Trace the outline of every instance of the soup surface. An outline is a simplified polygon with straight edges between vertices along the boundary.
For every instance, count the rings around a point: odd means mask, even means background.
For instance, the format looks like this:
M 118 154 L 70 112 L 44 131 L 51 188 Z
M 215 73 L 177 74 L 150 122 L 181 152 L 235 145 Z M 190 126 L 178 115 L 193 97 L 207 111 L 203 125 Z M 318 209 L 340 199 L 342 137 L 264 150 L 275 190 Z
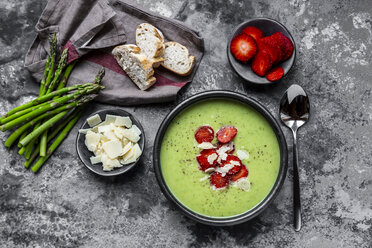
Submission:
M 189 209 L 201 215 L 212 217 L 229 217 L 243 213 L 253 208 L 263 200 L 270 192 L 277 178 L 280 165 L 280 154 L 279 145 L 275 134 L 270 125 L 263 116 L 251 107 L 236 101 L 230 100 L 217 99 L 202 101 L 191 106 L 178 114 L 169 126 L 162 141 L 160 154 L 161 170 L 166 184 L 176 199 Z M 200 151 L 194 138 L 195 129 L 203 125 L 210 125 L 216 133 L 222 126 L 234 126 L 238 129 L 238 133 L 234 140 L 236 150 L 246 150 L 249 154 L 249 158 L 241 161 L 247 166 L 249 173 L 248 178 L 251 184 L 250 191 L 244 191 L 235 187 L 229 187 L 223 190 L 213 190 L 208 179 L 205 181 L 207 174 L 199 170 L 196 158 Z M 211 143 L 217 143 L 216 138 Z

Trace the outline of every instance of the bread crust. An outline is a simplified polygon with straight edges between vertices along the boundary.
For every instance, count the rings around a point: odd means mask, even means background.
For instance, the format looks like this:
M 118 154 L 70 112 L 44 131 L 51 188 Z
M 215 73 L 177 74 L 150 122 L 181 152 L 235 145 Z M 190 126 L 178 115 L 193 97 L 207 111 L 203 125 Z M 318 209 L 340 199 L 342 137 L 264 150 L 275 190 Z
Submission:
M 164 64 L 164 62 L 161 63 L 162 66 L 168 70 L 169 70 L 176 74 L 181 76 L 185 76 L 189 75 L 192 71 L 194 66 L 195 58 L 194 56 L 189 55 L 189 50 L 184 46 L 177 42 L 171 41 L 169 42 L 164 43 L 165 47 L 165 50 L 168 46 L 172 45 L 176 45 L 175 46 L 179 45 L 185 48 L 187 51 L 189 62 L 191 65 L 188 70 L 184 73 L 179 73 L 181 72 L 176 71 L 169 67 Z
M 164 43 L 164 37 L 161 31 L 149 23 L 141 23 L 136 30 L 136 45 L 132 44 L 127 44 L 115 47 L 112 52 L 119 65 L 120 65 L 136 86 L 137 85 L 141 90 L 146 90 L 156 83 L 156 79 L 154 76 L 154 69 L 161 65 L 168 70 L 178 75 L 183 76 L 189 75 L 193 70 L 195 62 L 195 57 L 190 55 L 188 48 L 177 42 L 172 41 Z M 165 65 L 164 53 L 168 46 L 175 46 L 183 51 L 176 51 L 176 54 L 182 52 L 182 65 L 175 64 L 174 61 L 180 62 L 178 55 L 176 58 L 168 57 L 174 68 Z M 145 51 L 141 50 L 140 44 L 141 42 Z M 141 35 L 146 35 L 144 38 L 137 38 Z M 150 43 L 143 43 L 149 40 L 152 42 Z M 186 72 L 184 72 L 187 65 L 188 67 Z M 152 52 L 154 56 L 149 57 Z M 123 60 L 122 56 L 125 56 L 125 60 Z M 173 54 L 171 50 L 170 54 L 175 55 Z M 151 37 L 147 35 L 152 35 Z
M 153 77 L 154 73 L 153 67 L 152 66 L 152 62 L 148 59 L 146 55 L 142 54 L 140 48 L 135 45 L 131 44 L 128 44 L 124 45 L 118 46 L 113 49 L 112 53 L 119 64 L 131 79 L 133 83 L 137 85 L 141 90 L 145 90 L 152 86 L 156 81 L 156 77 Z M 145 82 L 139 82 L 140 80 L 139 78 L 135 77 L 129 73 L 125 70 L 123 65 L 121 62 L 121 56 L 127 52 L 127 51 L 131 52 L 136 58 L 141 65 L 143 69 L 145 74 L 146 80 Z
M 162 59 L 162 55 L 163 57 L 165 47 L 164 46 L 164 37 L 161 31 L 152 25 L 148 23 L 143 23 L 139 25 L 136 30 L 136 43 L 140 48 L 140 42 L 137 38 L 139 37 L 140 32 L 141 32 L 143 28 L 145 30 L 142 32 L 148 32 L 159 40 L 155 43 L 156 50 L 152 57 L 148 59 L 153 60 L 155 64 L 158 60 Z M 155 65 L 156 68 L 159 65 Z

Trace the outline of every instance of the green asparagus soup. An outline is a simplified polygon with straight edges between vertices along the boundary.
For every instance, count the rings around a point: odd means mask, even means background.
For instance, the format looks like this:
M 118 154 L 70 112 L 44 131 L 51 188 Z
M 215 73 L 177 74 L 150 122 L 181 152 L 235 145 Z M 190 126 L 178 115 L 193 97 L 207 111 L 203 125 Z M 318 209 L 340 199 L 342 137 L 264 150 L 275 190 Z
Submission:
M 161 170 L 166 184 L 173 195 L 187 208 L 201 215 L 212 217 L 229 217 L 244 213 L 259 204 L 270 192 L 277 178 L 280 165 L 280 153 L 278 141 L 273 130 L 264 117 L 252 108 L 239 102 L 231 100 L 216 99 L 199 102 L 189 107 L 176 116 L 168 128 L 162 142 L 160 156 Z M 216 133 L 222 126 L 235 126 L 239 131 L 233 141 L 235 145 L 235 153 L 239 150 L 244 150 L 249 153 L 249 158 L 242 160 L 249 172 L 248 178 L 251 184 L 250 189 L 246 191 L 230 186 L 223 190 L 213 190 L 207 178 L 208 174 L 198 169 L 196 158 L 200 151 L 194 138 L 194 133 L 197 128 L 204 125 L 210 125 Z M 217 143 L 216 137 L 211 143 Z

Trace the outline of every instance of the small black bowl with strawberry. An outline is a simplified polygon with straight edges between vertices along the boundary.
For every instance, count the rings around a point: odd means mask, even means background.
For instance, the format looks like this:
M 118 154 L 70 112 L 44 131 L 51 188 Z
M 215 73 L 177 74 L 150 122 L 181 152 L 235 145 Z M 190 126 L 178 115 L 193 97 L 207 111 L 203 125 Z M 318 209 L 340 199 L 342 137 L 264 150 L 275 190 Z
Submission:
M 295 43 L 289 31 L 280 23 L 272 19 L 266 18 L 256 18 L 247 21 L 239 25 L 233 32 L 229 41 L 227 49 L 228 58 L 231 65 L 237 74 L 247 81 L 252 83 L 261 85 L 272 84 L 284 77 L 289 71 L 294 64 L 296 53 Z

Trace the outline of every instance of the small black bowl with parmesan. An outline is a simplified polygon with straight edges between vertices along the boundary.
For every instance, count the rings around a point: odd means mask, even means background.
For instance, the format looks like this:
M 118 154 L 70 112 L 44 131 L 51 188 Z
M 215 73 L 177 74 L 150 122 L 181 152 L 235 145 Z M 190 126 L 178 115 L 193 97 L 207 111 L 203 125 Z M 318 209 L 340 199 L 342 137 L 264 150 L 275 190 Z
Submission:
M 145 138 L 143 128 L 137 119 L 129 113 L 121 109 L 105 109 L 92 114 L 88 117 L 81 127 L 77 136 L 76 147 L 78 155 L 81 160 L 88 169 L 97 174 L 103 176 L 116 176 L 124 173 L 136 166 L 143 152 L 145 143 Z

